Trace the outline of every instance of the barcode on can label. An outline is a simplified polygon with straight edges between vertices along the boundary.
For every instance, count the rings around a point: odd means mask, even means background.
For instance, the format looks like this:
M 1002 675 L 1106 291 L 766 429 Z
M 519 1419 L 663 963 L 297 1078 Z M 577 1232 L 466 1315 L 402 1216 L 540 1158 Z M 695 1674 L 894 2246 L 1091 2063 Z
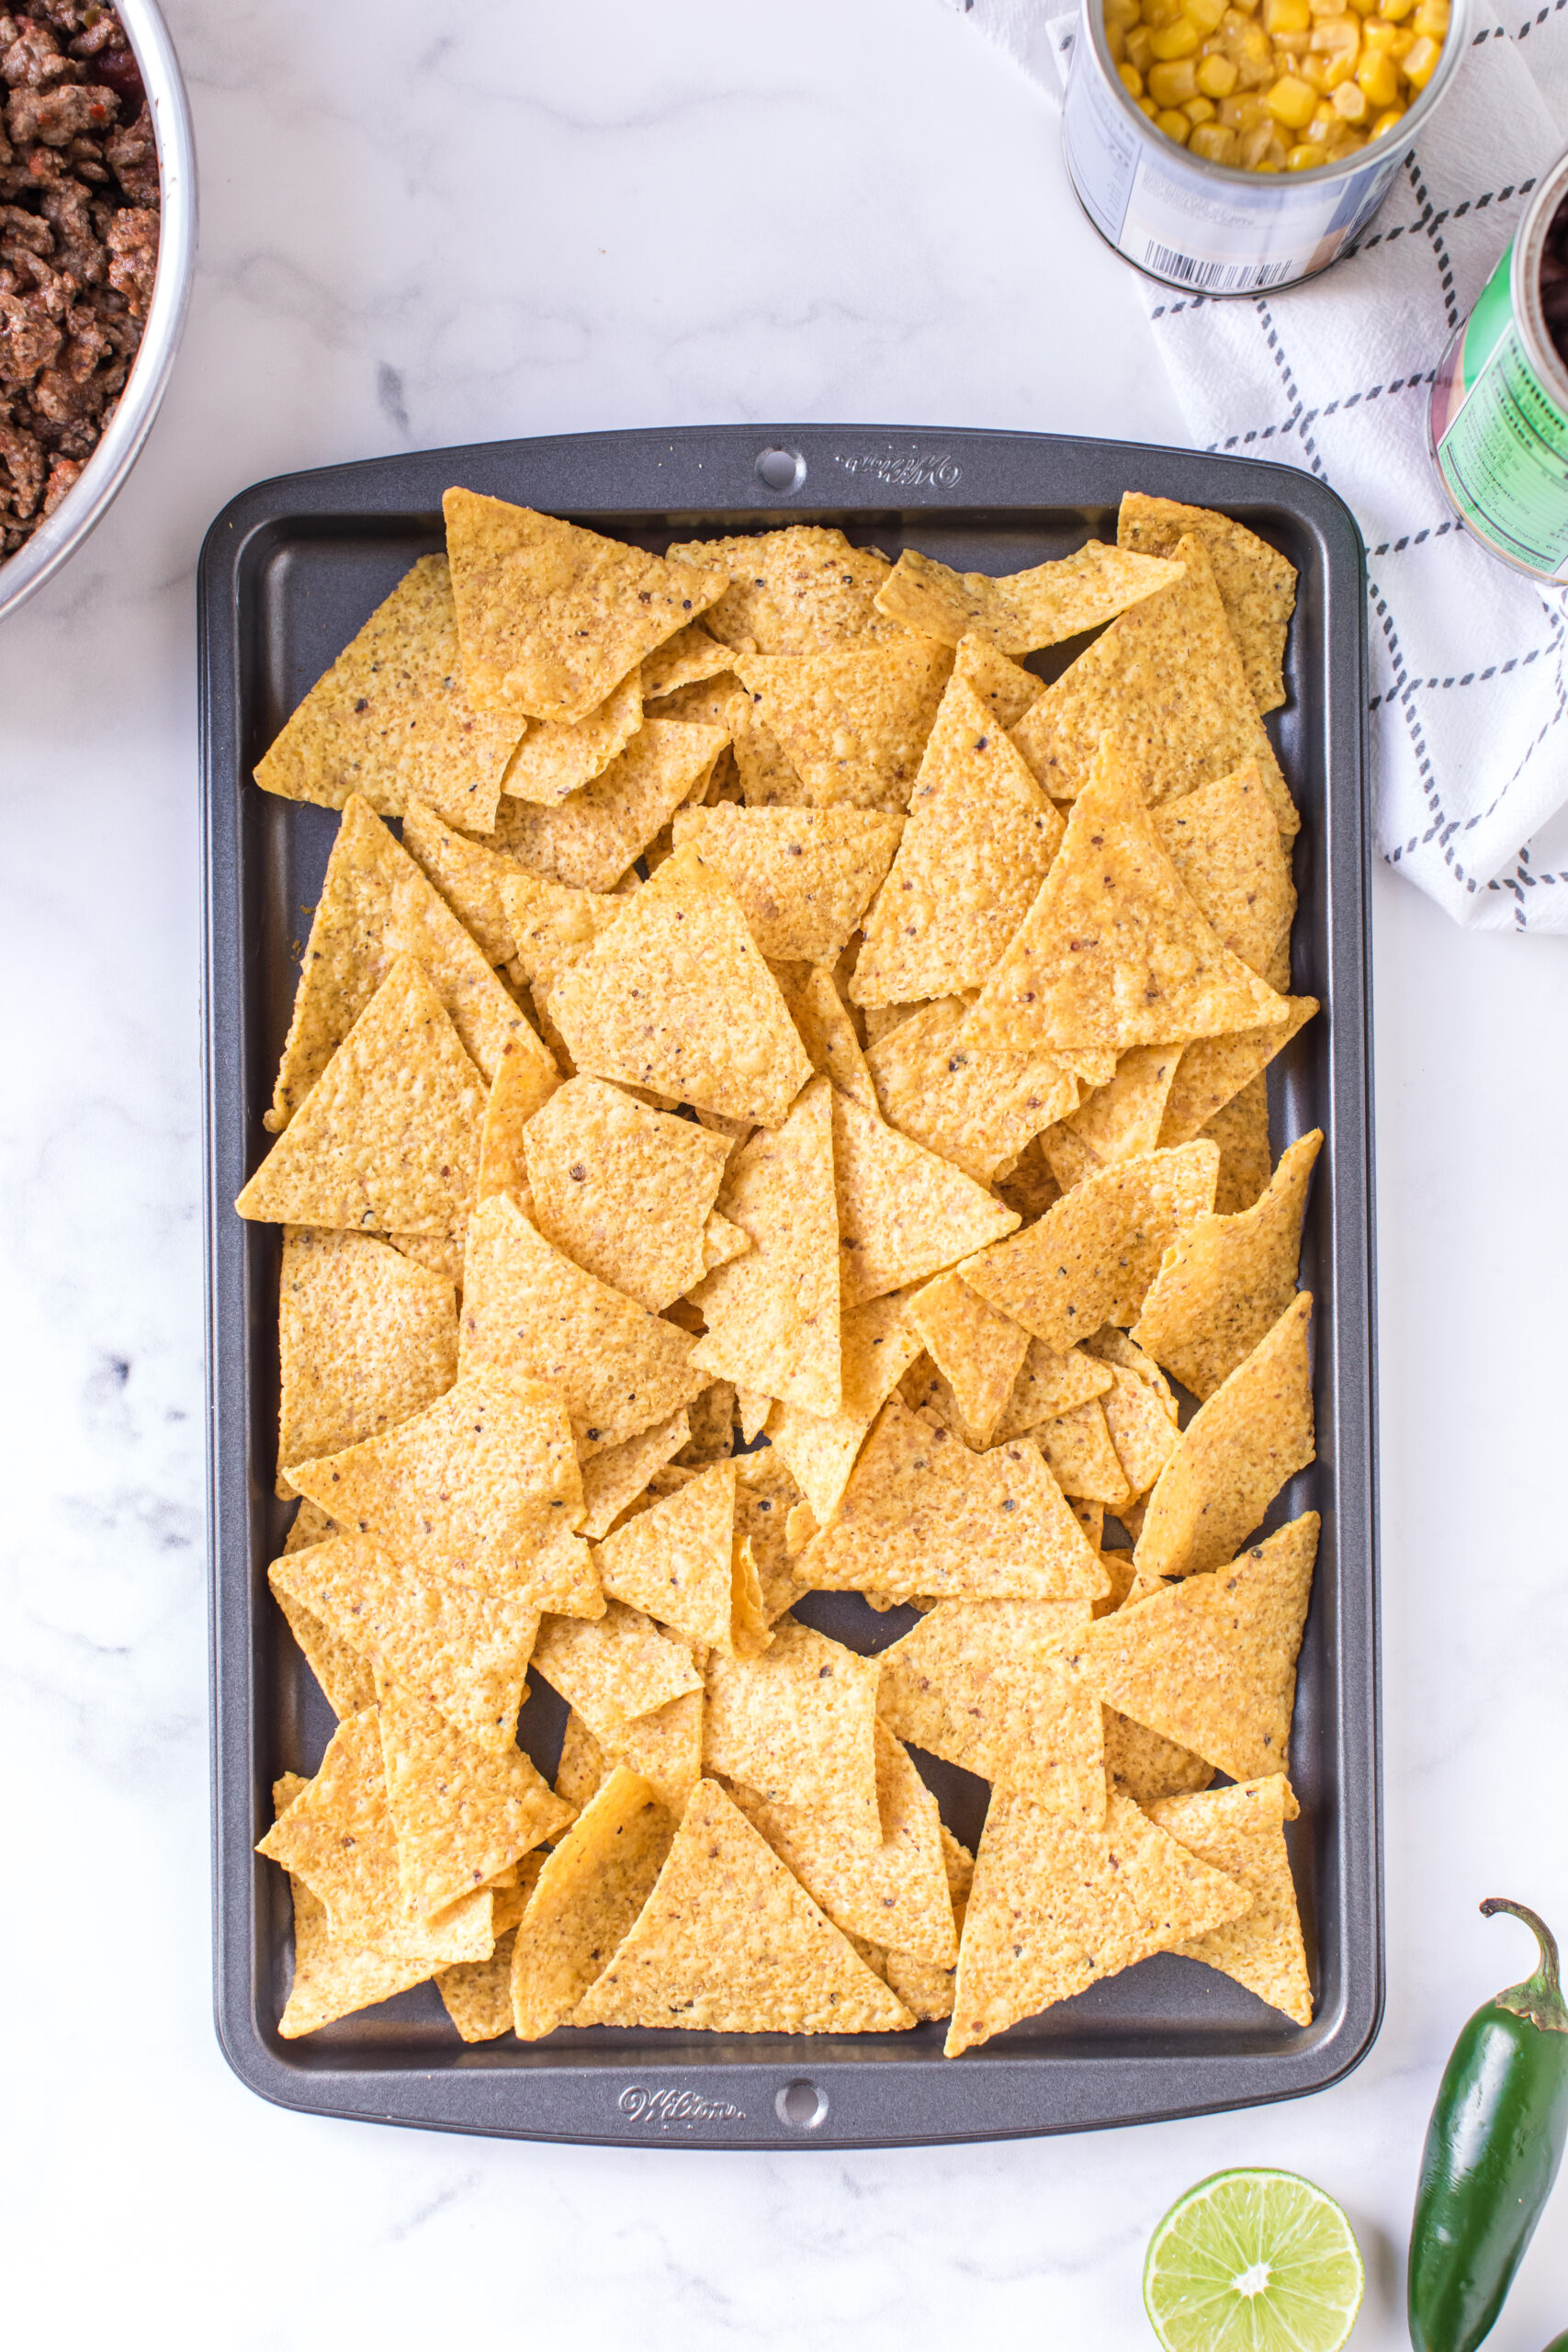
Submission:
M 1300 272 L 1300 262 L 1288 259 L 1259 264 L 1205 261 L 1150 240 L 1145 249 L 1145 266 L 1160 277 L 1209 292 L 1262 291 Z

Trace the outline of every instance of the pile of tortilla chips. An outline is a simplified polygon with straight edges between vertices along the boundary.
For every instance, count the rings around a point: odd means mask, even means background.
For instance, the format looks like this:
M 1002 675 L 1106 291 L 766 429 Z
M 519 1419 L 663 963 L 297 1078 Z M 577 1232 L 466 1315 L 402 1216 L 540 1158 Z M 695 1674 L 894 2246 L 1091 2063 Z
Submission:
M 651 551 L 454 489 L 445 553 L 423 558 L 300 705 L 256 772 L 264 789 L 342 809 L 244 1216 L 281 1225 L 279 1494 L 300 1504 L 270 1586 L 340 1723 L 312 1779 L 285 1775 L 261 1849 L 291 1876 L 296 1965 L 281 2032 L 300 2035 L 433 1976 L 465 2041 L 595 2025 L 786 2033 L 889 2031 L 944 2018 L 953 2055 L 1157 1951 L 1200 1960 L 1304 2025 L 1313 1999 L 1286 1847 L 1290 1721 L 1319 1525 L 1311 1512 L 1259 1533 L 1286 1483 L 1314 1459 L 1309 1296 L 1296 1283 L 1315 1132 L 1272 1159 L 1265 1069 L 1318 1008 L 1291 989 L 1292 803 L 1260 715 L 1279 703 L 1293 583 L 1278 553 L 1225 516 L 1131 494 L 1111 545 L 998 580 L 876 552 L 814 525 Z M 977 1852 L 951 1835 L 920 1768 L 934 1757 L 990 1784 Z M 530 1757 L 516 1737 L 530 1676 L 567 1702 L 559 1755 Z M 811 1623 L 818 1593 L 863 1597 L 858 1649 Z M 1096 631 L 1051 684 L 1024 659 Z

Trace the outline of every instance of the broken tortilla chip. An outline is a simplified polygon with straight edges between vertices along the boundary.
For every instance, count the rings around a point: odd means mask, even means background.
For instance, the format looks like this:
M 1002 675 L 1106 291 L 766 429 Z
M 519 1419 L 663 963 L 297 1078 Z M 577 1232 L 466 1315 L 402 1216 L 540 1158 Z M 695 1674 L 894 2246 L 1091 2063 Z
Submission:
M 594 781 L 558 804 L 546 808 L 513 800 L 496 828 L 496 844 L 525 870 L 565 887 L 604 892 L 613 888 L 706 777 L 726 743 L 721 730 L 670 720 L 649 719 Z
M 296 1642 L 340 1722 L 376 1703 L 375 1672 L 368 1659 L 355 1647 L 330 1632 L 325 1623 L 268 1570 L 273 1591 Z M 307 1546 L 284 1554 L 285 1562 L 299 1556 Z M 315 1507 L 302 1504 L 301 1512 Z
M 841 1399 L 838 1412 L 822 1418 L 790 1404 L 776 1407 L 767 1427 L 772 1443 L 806 1497 L 819 1525 L 826 1525 L 834 1515 L 861 1446 L 876 1415 L 920 1350 L 920 1339 L 906 1319 L 904 1298 L 896 1293 L 845 1312 L 840 1320 Z
M 1272 1169 L 1267 1080 L 1261 1073 L 1228 1102 L 1206 1124 L 1201 1133 L 1218 1147 L 1221 1157 L 1213 1205 L 1216 1215 L 1235 1215 L 1253 1205 L 1267 1188 Z
M 1102 1401 L 1093 1397 L 1066 1413 L 1041 1422 L 1029 1432 L 1029 1440 L 1038 1445 L 1062 1493 L 1074 1500 L 1099 1502 L 1114 1512 L 1134 1499 L 1134 1490 L 1112 1441 Z
M 1172 1242 L 1143 1305 L 1134 1336 L 1201 1401 L 1210 1398 L 1287 1310 L 1295 1288 L 1307 1192 L 1324 1136 L 1315 1128 L 1285 1151 L 1268 1188 L 1257 1204 L 1235 1217 L 1202 1215 Z
M 955 654 L 954 675 L 966 680 L 998 725 L 1010 731 L 1045 691 L 1045 681 L 1001 653 L 988 637 L 980 632 L 968 632 L 960 639 Z
M 1012 1391 L 993 1434 L 993 1442 L 998 1443 L 1033 1430 L 1043 1422 L 1056 1419 L 1096 1396 L 1102 1396 L 1111 1385 L 1111 1372 L 1076 1348 L 1061 1352 L 1032 1338 Z
M 1090 1609 L 1085 1601 L 940 1601 L 908 1634 L 880 1654 L 879 1711 L 883 1721 L 904 1740 L 990 1781 L 997 1789 L 1018 1789 L 1049 1809 L 1068 1811 L 1094 1826 L 1104 1818 L 1106 1781 L 1100 1705 L 1069 1670 L 1065 1654 L 1088 1627 Z
M 961 1419 L 960 1435 L 977 1452 L 988 1445 L 1019 1376 L 1030 1345 L 1029 1334 L 966 1285 L 956 1273 L 936 1276 L 909 1297 L 905 1310 L 910 1326 L 952 1388 Z
M 736 1469 L 732 1459 L 713 1464 L 672 1495 L 657 1501 L 603 1541 L 596 1557 L 605 1594 L 648 1614 L 688 1642 L 732 1655 L 738 1652 L 735 1519 Z
M 686 687 L 723 676 L 730 671 L 729 648 L 719 643 L 703 622 L 693 622 L 666 640 L 641 664 L 641 685 L 644 703 L 660 700 Z
M 961 574 L 911 548 L 903 552 L 876 601 L 879 611 L 908 628 L 955 648 L 967 634 L 981 634 L 1006 656 L 1035 651 L 1108 622 L 1142 598 L 1181 579 L 1181 567 L 1091 539 L 1072 554 L 1011 575 Z
M 1162 1797 L 1206 1789 L 1214 1778 L 1214 1767 L 1204 1758 L 1110 1707 L 1102 1707 L 1106 1770 L 1138 1804 L 1148 1805 Z
M 1280 998 L 1288 1014 L 1284 1022 L 1197 1040 L 1183 1050 L 1168 1098 L 1160 1133 L 1161 1147 L 1183 1143 L 1206 1131 L 1214 1118 L 1254 1081 L 1319 1010 L 1317 1000 L 1307 998 Z
M 1122 497 L 1118 526 L 1118 545 L 1146 555 L 1171 555 L 1186 534 L 1194 534 L 1203 544 L 1254 701 L 1260 715 L 1283 705 L 1286 699 L 1281 666 L 1295 598 L 1296 569 L 1272 547 L 1234 518 L 1204 509 L 1134 492 Z
M 512 2018 L 520 2039 L 536 2041 L 567 2020 L 640 1914 L 669 1853 L 677 1824 L 642 1777 L 617 1765 L 544 1864 L 518 1930 L 511 1978 Z
M 843 1093 L 874 1114 L 878 1108 L 876 1092 L 851 1016 L 842 1001 L 833 974 L 820 965 L 784 961 L 771 966 L 788 1011 L 814 1069 L 830 1079 Z
M 673 1460 L 689 1440 L 691 1430 L 686 1408 L 680 1408 L 622 1443 L 594 1453 L 582 1465 L 584 1502 L 583 1535 L 597 1542 L 605 1536 L 623 1512 L 644 1493 L 653 1474 Z
M 510 760 L 503 777 L 503 790 L 517 799 L 552 808 L 601 775 L 624 752 L 643 724 L 643 687 L 640 669 L 633 668 L 600 704 L 575 723 L 543 721 L 531 726 Z
M 1300 1811 L 1284 1775 L 1276 1774 L 1206 1793 L 1167 1797 L 1148 1807 L 1150 1819 L 1207 1864 L 1228 1873 L 1252 1894 L 1252 1908 L 1240 1918 L 1173 1947 L 1181 1954 L 1220 1970 L 1302 2026 L 1312 2022 L 1313 1996 L 1283 1825 Z
M 1157 1148 L 1166 1105 L 1183 1048 L 1179 1045 L 1138 1046 L 1121 1055 L 1114 1076 L 1106 1086 L 1092 1091 L 1064 1121 L 1066 1127 L 1089 1155 L 1085 1175 L 1116 1161 L 1145 1156 Z

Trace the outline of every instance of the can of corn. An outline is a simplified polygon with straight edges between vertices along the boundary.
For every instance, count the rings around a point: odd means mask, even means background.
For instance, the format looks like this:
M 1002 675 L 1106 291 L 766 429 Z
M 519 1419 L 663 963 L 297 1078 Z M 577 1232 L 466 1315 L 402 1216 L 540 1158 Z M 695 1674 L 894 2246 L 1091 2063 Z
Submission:
M 1471 313 L 1454 335 L 1434 376 L 1428 411 L 1430 444 L 1438 479 L 1451 505 L 1471 533 L 1502 560 L 1540 579 L 1568 580 L 1568 159 L 1567 154 L 1540 181 L 1528 209 Z
M 1253 295 L 1308 278 L 1332 264 L 1374 214 L 1416 137 L 1450 85 L 1466 44 L 1466 0 L 1082 0 L 1064 94 L 1064 145 L 1070 181 L 1092 223 L 1121 255 L 1156 280 L 1207 297 Z M 1415 24 L 1439 24 L 1448 20 L 1436 43 Z

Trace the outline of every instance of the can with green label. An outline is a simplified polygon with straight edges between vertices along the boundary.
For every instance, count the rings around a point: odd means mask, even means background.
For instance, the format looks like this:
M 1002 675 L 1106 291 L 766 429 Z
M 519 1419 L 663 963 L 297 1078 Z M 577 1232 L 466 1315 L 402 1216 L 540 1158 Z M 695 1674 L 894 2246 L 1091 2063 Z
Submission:
M 1502 561 L 1540 579 L 1568 580 L 1568 154 L 1541 179 L 1510 244 L 1436 370 L 1429 405 L 1429 438 L 1438 478 L 1452 507 L 1472 534 Z

